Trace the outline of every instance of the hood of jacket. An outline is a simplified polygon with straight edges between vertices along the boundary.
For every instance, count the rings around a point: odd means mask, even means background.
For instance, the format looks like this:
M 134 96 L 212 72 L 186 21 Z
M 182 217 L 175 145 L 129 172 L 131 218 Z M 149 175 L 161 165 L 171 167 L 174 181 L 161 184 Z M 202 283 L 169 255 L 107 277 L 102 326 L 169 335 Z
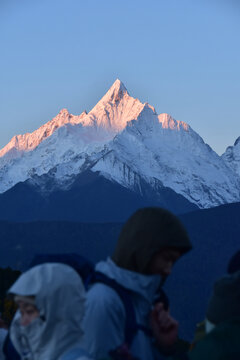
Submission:
M 114 252 L 112 256 L 113 261 L 120 267 L 143 274 L 148 274 L 148 267 L 153 256 L 155 254 L 166 248 L 173 248 L 177 250 L 182 254 L 188 252 L 192 247 L 187 233 L 184 227 L 178 218 L 173 214 L 167 210 L 155 207 L 151 207 L 138 210 L 129 218 L 123 227 L 121 232 Z
M 54 263 L 37 266 L 22 274 L 9 290 L 10 294 L 25 296 L 34 296 L 37 309 L 39 310 L 40 316 L 32 321 L 28 326 L 21 326 L 20 321 L 21 316 L 18 310 L 15 316 L 10 329 L 10 336 L 13 343 L 17 350 L 26 359 L 33 360 L 44 360 L 49 359 L 54 360 L 59 359 L 60 356 L 69 349 L 79 344 L 83 332 L 81 326 L 84 313 L 85 299 L 85 289 L 79 276 L 70 266 Z
M 152 304 L 156 294 L 161 284 L 162 279 L 160 275 L 145 275 L 132 271 L 121 268 L 114 263 L 110 257 L 106 261 L 102 261 L 97 264 L 95 270 L 101 272 L 106 275 L 110 278 L 115 280 L 116 282 L 132 292 L 133 296 L 135 295 L 139 298 L 141 298 L 143 303 L 146 303 L 148 309 Z

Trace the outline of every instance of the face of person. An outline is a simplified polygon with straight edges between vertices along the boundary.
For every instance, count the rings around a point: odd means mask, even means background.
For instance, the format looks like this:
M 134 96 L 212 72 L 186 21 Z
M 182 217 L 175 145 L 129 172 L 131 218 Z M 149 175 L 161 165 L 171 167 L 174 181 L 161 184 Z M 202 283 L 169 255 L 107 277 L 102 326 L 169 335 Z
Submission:
M 172 268 L 174 264 L 179 258 L 181 256 L 181 252 L 176 249 L 167 248 L 160 251 L 153 255 L 153 257 L 150 262 L 149 269 L 149 273 L 152 274 L 158 274 L 165 278 L 171 274 Z
M 33 305 L 26 302 L 20 301 L 17 302 L 17 303 L 21 316 L 20 323 L 22 326 L 26 326 L 30 324 L 33 320 L 39 316 L 39 312 L 37 308 Z

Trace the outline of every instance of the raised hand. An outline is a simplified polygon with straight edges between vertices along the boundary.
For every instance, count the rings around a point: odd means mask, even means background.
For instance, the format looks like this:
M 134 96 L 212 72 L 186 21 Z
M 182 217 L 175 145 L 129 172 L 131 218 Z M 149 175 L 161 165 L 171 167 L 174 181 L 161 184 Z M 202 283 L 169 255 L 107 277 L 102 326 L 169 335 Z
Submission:
M 153 334 L 157 344 L 161 348 L 166 348 L 164 349 L 171 348 L 176 343 L 178 336 L 178 330 L 179 324 L 175 319 L 170 316 L 169 311 L 164 310 L 164 305 L 161 303 L 157 303 L 151 312 L 150 317 L 150 323 Z

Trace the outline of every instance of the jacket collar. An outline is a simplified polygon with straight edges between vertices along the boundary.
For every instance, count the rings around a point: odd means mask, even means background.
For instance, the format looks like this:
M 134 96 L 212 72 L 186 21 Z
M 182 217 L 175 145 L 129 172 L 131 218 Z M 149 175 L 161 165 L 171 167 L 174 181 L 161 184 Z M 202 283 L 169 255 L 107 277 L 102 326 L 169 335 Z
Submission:
M 119 267 L 109 258 L 105 261 L 102 261 L 97 264 L 95 270 L 100 272 L 104 274 L 110 278 L 114 280 L 125 288 L 139 295 L 144 298 L 147 302 L 152 303 L 157 292 L 161 284 L 161 275 L 145 275 Z

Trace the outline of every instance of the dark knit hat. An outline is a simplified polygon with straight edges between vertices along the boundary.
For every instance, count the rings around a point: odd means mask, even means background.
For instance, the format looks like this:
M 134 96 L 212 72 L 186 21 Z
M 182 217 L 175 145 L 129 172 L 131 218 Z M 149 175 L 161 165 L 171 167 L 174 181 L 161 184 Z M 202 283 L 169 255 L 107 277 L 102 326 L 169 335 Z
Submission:
M 140 209 L 129 218 L 123 227 L 118 240 L 115 251 L 112 256 L 113 261 L 119 266 L 126 269 L 144 274 L 146 274 L 149 263 L 153 256 L 155 254 L 165 248 L 174 248 L 181 252 L 182 254 L 190 250 L 192 246 L 186 231 L 184 227 L 176 216 L 170 212 L 164 209 L 155 207 L 146 208 Z
M 213 293 L 210 299 L 206 315 L 208 320 L 214 324 L 218 324 L 225 321 L 230 321 L 240 317 L 240 271 L 233 274 L 224 276 L 215 283 Z

